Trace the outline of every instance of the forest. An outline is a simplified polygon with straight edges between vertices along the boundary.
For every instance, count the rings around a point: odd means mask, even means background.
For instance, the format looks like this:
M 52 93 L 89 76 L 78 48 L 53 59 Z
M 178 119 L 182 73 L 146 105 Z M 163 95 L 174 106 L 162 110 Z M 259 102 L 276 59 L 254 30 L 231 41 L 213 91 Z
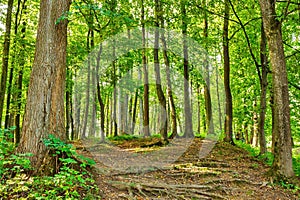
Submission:
M 196 0 L 192 1 L 182 0 L 31 0 L 0 0 L 1 77 L 0 90 L 0 199 L 300 199 L 300 20 L 300 0 L 294 0 Z

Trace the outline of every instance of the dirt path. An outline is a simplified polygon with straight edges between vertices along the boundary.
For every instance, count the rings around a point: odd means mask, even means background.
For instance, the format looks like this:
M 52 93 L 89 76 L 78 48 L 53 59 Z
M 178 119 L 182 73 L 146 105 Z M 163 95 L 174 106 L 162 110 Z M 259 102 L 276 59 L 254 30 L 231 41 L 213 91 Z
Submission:
M 245 151 L 239 148 L 223 143 L 217 143 L 209 154 L 205 156 L 199 157 L 199 152 L 206 142 L 199 139 L 194 139 L 186 152 L 179 157 L 175 162 L 156 170 L 152 167 L 146 171 L 118 171 L 102 164 L 100 160 L 96 159 L 97 164 L 94 171 L 103 199 L 203 199 L 236 199 L 245 200 L 256 199 L 285 200 L 300 199 L 296 195 L 277 186 L 272 185 L 270 179 L 264 175 L 270 168 L 252 157 Z M 100 144 L 96 144 L 92 142 L 84 142 L 84 148 L 81 148 L 80 153 L 90 158 L 94 158 L 99 149 Z M 126 151 L 138 150 L 142 152 L 141 144 L 132 141 L 128 141 L 118 145 Z M 119 155 L 112 155 L 116 152 L 109 151 L 105 153 L 110 157 L 119 160 L 118 164 L 123 162 Z M 129 162 L 124 160 L 124 165 Z M 76 144 L 77 147 L 81 145 Z

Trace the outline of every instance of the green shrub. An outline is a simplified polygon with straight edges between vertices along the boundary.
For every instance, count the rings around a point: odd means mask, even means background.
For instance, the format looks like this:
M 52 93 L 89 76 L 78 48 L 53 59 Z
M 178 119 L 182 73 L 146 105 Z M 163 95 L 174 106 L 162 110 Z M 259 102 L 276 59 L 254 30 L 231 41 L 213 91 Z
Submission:
M 95 164 L 95 161 L 77 154 L 76 149 L 71 145 L 65 143 L 51 134 L 48 138 L 44 140 L 44 144 L 49 148 L 55 158 L 61 163 L 57 173 L 53 176 L 29 176 L 27 172 L 31 168 L 29 159 L 28 158 L 28 154 L 13 154 L 14 145 L 6 139 L 7 130 L 2 130 L 0 133 L 0 152 L 1 150 L 0 159 L 0 173 L 1 177 L 0 188 L 0 196 L 4 199 L 100 199 L 98 186 L 96 185 L 92 175 L 88 170 L 87 167 Z

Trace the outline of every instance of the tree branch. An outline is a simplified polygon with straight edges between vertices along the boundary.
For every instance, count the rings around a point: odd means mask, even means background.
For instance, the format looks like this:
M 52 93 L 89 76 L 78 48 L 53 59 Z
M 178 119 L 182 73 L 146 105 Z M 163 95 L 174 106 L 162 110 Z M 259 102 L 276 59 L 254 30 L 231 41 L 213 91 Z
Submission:
M 288 3 L 289 2 L 291 4 L 298 5 L 299 7 L 300 3 L 298 2 L 293 2 L 289 0 L 287 1 L 282 0 L 281 2 L 281 0 L 277 0 L 276 2 L 281 3 Z
M 250 20 L 244 24 L 244 27 L 251 23 L 253 21 L 260 19 L 262 19 L 262 17 L 258 17 L 254 18 Z M 239 32 L 242 28 L 241 27 L 235 31 L 231 36 L 229 39 L 230 41 L 235 35 L 235 34 Z
M 259 68 L 260 66 L 257 61 L 253 52 L 251 45 L 250 40 L 246 31 L 245 27 L 236 12 L 234 6 L 231 1 L 232 0 L 228 0 L 234 13 L 234 14 L 238 20 L 244 33 L 247 43 L 250 53 L 251 56 L 255 64 L 257 71 L 260 82 L 261 83 L 262 83 L 262 79 L 260 70 Z
M 290 4 L 290 0 L 288 0 L 287 3 L 287 4 L 285 8 L 283 14 L 284 12 L 284 16 L 281 20 L 281 23 L 284 21 L 288 14 L 288 9 Z
M 300 90 L 300 86 L 294 84 L 290 82 L 289 81 L 289 85 L 290 85 L 297 89 L 298 90 Z
M 239 24 L 239 22 L 235 20 L 225 17 L 224 16 L 224 15 L 217 13 L 214 12 L 202 7 L 203 6 L 197 5 L 196 6 L 196 7 L 209 13 L 213 15 L 215 15 L 224 19 L 227 19 L 228 20 L 236 23 Z

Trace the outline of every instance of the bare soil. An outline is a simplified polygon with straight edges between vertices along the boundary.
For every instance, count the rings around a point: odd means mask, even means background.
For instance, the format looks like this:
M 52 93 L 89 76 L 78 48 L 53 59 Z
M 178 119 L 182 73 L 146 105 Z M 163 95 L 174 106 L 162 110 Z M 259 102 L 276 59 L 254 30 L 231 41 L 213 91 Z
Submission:
M 221 142 L 216 143 L 211 151 L 208 147 L 205 153 L 205 144 L 209 142 L 195 137 L 185 152 L 174 162 L 159 168 L 152 167 L 148 169 L 139 171 L 131 170 L 120 171 L 105 165 L 99 159 L 95 159 L 96 154 L 102 144 L 98 144 L 93 141 L 87 141 L 74 143 L 80 153 L 95 160 L 97 163 L 93 170 L 96 180 L 101 192 L 102 199 L 110 200 L 119 199 L 178 199 L 218 199 L 241 200 L 263 199 L 264 200 L 287 200 L 300 199 L 300 195 L 277 185 L 272 183 L 272 180 L 266 175 L 270 168 L 259 160 L 251 156 L 243 149 Z M 116 145 L 125 151 L 131 152 L 135 151 L 141 154 L 151 151 L 157 151 L 162 147 L 150 145 L 152 144 L 160 144 L 158 139 L 146 139 L 144 140 L 136 140 L 117 142 L 113 145 Z M 119 159 L 118 163 L 129 164 L 126 160 L 122 161 L 121 155 L 112 155 L 116 152 L 112 151 L 107 153 L 108 158 Z

